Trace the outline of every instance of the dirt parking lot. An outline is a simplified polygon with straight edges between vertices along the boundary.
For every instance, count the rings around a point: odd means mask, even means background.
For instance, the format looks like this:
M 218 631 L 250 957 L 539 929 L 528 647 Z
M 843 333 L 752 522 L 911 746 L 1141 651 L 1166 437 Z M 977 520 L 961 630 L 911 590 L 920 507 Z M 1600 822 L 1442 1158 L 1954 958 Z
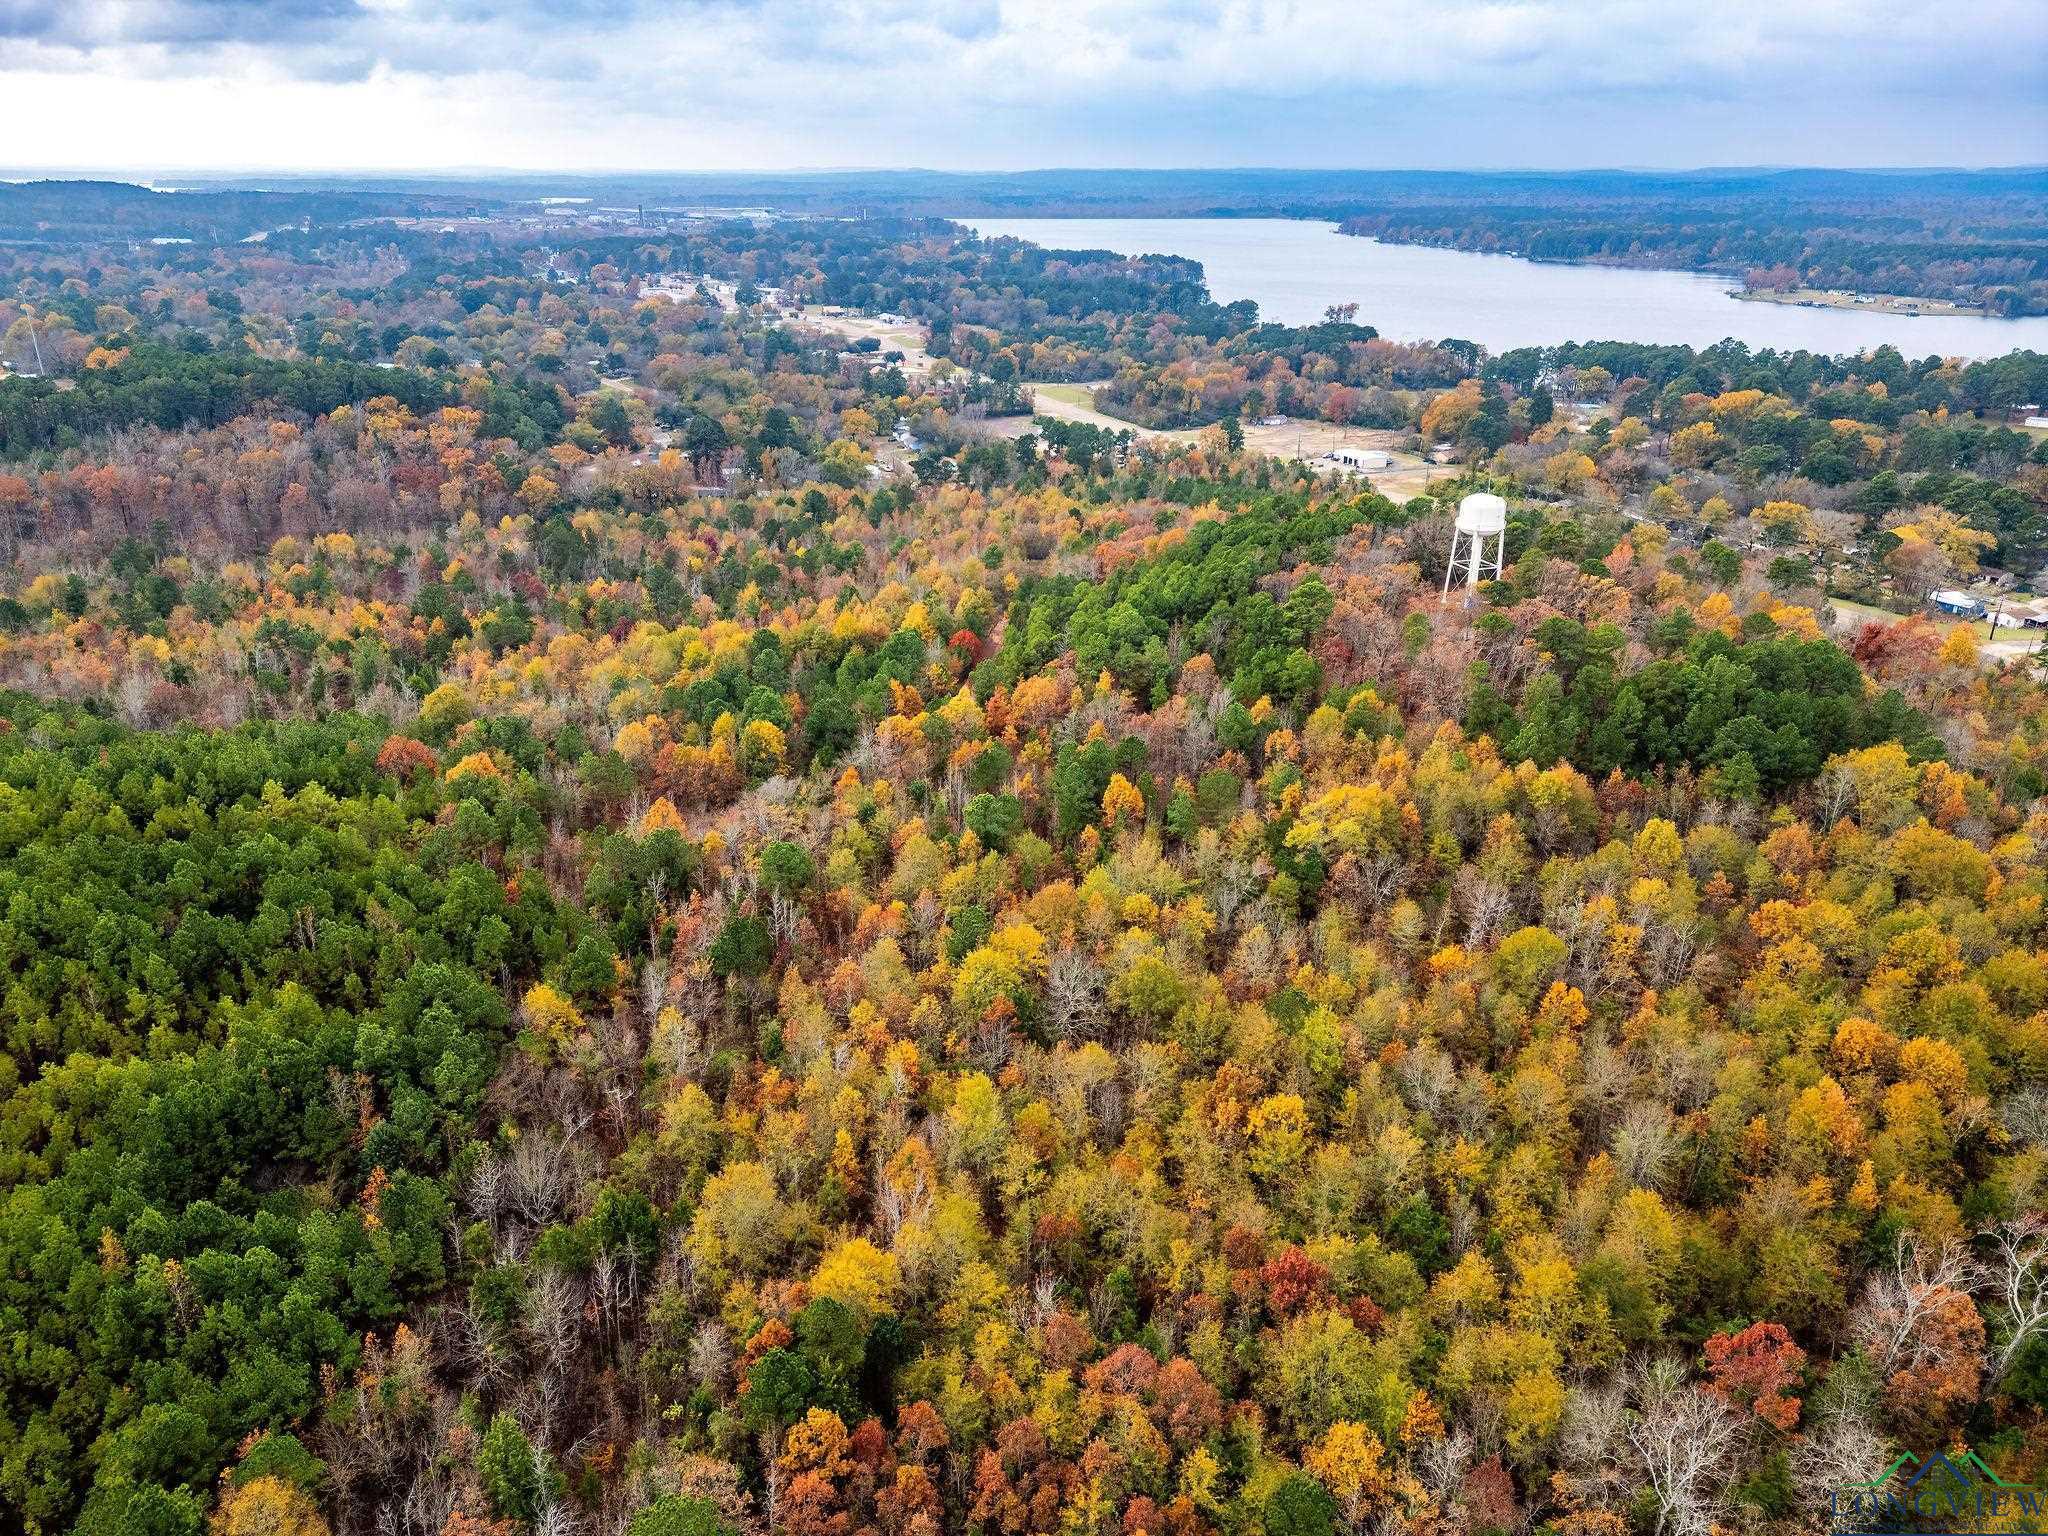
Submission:
M 1399 448 L 1407 434 L 1390 430 L 1334 425 L 1323 421 L 1290 419 L 1279 425 L 1245 424 L 1246 446 L 1274 458 L 1314 461 L 1340 448 L 1375 449 L 1387 452 L 1395 462 L 1389 469 L 1366 471 L 1359 475 L 1392 500 L 1403 501 L 1423 493 L 1431 482 L 1455 472 L 1451 468 L 1432 465 L 1426 459 Z
M 901 351 L 904 355 L 902 366 L 906 374 L 922 374 L 930 370 L 934 362 L 925 349 L 926 330 L 917 322 L 905 320 L 890 324 L 873 317 L 827 313 L 821 307 L 808 307 L 790 317 L 789 323 L 828 332 L 850 341 L 872 338 L 880 343 L 880 352 Z

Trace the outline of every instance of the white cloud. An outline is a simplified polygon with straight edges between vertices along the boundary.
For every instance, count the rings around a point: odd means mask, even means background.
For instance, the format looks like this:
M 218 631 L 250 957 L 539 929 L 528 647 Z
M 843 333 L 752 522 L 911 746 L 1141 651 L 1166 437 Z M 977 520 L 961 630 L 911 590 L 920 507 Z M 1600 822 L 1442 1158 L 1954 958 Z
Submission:
M 1968 7 L 1890 0 L 1178 0 L 702 0 L 665 4 L 527 0 L 0 0 L 0 145 L 20 163 L 133 162 L 268 165 L 760 166 L 778 164 L 1425 163 L 1432 144 L 1467 164 L 1718 163 L 1757 158 L 1833 162 L 2048 159 L 2048 119 L 2038 61 L 2048 52 L 2048 8 L 2033 0 L 1990 0 Z M 92 114 L 56 111 L 84 78 L 99 91 Z M 1388 150 L 1367 154 L 1331 134 Z

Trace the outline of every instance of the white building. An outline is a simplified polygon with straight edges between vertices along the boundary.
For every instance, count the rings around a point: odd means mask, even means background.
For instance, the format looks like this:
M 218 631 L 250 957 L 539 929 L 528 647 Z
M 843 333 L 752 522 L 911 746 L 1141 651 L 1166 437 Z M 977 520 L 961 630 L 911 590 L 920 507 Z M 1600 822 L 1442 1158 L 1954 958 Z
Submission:
M 1337 448 L 1325 456 L 1327 461 L 1347 470 L 1360 471 L 1383 470 L 1392 467 L 1394 461 L 1391 455 L 1385 451 L 1369 449 Z
M 2010 604 L 2002 607 L 1992 614 L 1992 623 L 1995 628 L 2020 629 L 2039 629 L 2048 628 L 2048 612 L 2034 604 Z

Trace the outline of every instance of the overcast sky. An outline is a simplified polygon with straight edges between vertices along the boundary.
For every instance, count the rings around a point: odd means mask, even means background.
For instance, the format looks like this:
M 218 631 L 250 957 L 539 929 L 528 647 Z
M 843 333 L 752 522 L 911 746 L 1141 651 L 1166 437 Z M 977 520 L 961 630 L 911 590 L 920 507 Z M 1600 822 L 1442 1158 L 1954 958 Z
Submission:
M 906 166 L 958 169 L 1106 166 L 1518 167 L 1776 165 L 2007 165 L 2048 163 L 2048 0 L 1077 0 L 73 0 L 0 0 L 0 164 L 167 173 L 182 169 L 708 169 Z

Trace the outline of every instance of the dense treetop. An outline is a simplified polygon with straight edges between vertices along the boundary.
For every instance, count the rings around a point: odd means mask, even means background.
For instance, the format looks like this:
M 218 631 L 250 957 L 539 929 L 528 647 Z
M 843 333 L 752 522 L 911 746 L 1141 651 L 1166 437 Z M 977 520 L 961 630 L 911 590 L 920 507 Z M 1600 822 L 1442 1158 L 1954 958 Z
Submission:
M 5 256 L 0 332 L 34 323 L 54 378 L 0 381 L 0 1452 L 0 1503 L 25 1532 L 563 1532 L 1235 1536 L 1543 1528 L 1568 1536 L 1817 1528 L 1831 1489 L 1960 1440 L 2011 1482 L 2041 1481 L 2048 1388 L 2048 698 L 2027 659 L 1911 614 L 1837 617 L 2042 561 L 2048 486 L 2036 441 L 1999 413 L 2043 367 L 1600 345 L 1491 358 L 1460 344 L 1392 349 L 1352 317 L 1290 330 L 1211 304 L 1196 272 L 875 222 L 703 225 L 676 240 L 538 248 L 513 225 L 446 234 L 384 223 L 143 255 L 82 247 Z M 1308 409 L 1448 447 L 1446 474 L 1412 500 L 1244 450 L 1242 415 Z M 1113 361 L 1112 403 L 1202 425 L 1179 437 L 1018 416 L 1015 383 Z M 1507 566 L 1468 603 L 1439 601 L 1456 498 L 1484 487 L 1511 499 Z M 762 289 L 925 319 L 937 366 L 854 350 Z

